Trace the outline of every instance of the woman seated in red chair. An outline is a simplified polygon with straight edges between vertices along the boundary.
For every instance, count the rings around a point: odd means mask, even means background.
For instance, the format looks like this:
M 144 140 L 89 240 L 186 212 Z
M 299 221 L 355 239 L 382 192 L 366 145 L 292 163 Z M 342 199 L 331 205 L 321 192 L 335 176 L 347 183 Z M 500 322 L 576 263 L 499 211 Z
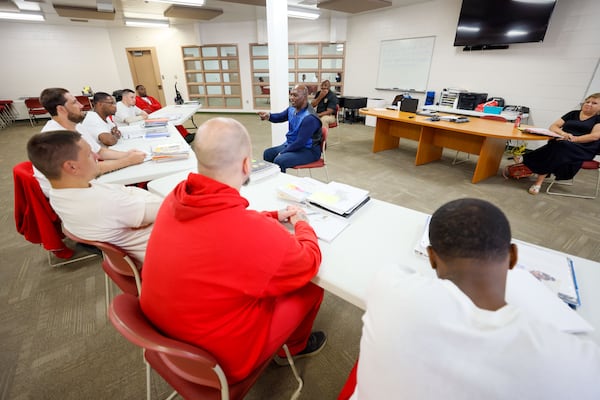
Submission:
M 538 175 L 534 184 L 529 188 L 528 192 L 533 195 L 537 195 L 545 178 L 550 174 L 554 174 L 557 180 L 567 180 L 573 178 L 581 167 L 584 161 L 591 160 L 600 152 L 600 93 L 594 93 L 587 97 L 579 110 L 570 111 L 553 123 L 549 129 L 562 137 L 552 139 L 544 146 L 524 155 L 522 164 Z

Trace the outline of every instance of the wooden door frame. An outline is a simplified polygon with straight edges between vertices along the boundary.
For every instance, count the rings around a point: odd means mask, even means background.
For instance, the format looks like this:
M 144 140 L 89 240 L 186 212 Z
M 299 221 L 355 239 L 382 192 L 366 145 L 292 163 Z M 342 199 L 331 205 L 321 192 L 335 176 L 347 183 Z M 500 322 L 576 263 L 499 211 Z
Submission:
M 166 105 L 164 92 L 164 88 L 162 82 L 162 75 L 161 75 L 155 47 L 135 47 L 131 48 L 125 48 L 130 69 L 130 73 L 133 79 L 134 83 L 138 81 L 137 75 L 134 67 L 133 58 L 131 52 L 138 51 L 149 51 L 151 56 L 156 82 L 158 83 L 159 93 L 159 99 L 158 99 L 161 104 Z

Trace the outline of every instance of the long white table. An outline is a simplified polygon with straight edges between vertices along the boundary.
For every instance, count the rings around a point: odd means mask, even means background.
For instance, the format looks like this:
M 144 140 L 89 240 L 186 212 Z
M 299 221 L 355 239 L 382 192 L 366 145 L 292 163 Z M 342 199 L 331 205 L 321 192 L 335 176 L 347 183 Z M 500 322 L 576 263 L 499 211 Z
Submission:
M 202 105 L 195 103 L 192 104 L 172 105 L 166 106 L 150 114 L 148 118 L 168 118 L 170 122 L 174 125 L 183 125 L 190 118 L 195 127 L 196 125 L 193 119 L 194 115 Z
M 133 184 L 152 180 L 171 175 L 178 172 L 194 170 L 197 165 L 197 160 L 194 152 L 190 148 L 190 154 L 187 159 L 181 160 L 159 162 L 151 161 L 146 161 L 140 164 L 134 165 L 102 175 L 97 180 L 104 183 Z M 117 150 L 124 151 L 135 149 L 150 153 L 152 146 L 169 143 L 178 143 L 190 147 L 174 126 L 169 124 L 168 127 L 170 136 L 150 139 L 140 138 L 127 139 L 123 137 L 111 148 Z
M 427 219 L 427 214 L 375 199 L 372 199 L 349 218 L 350 224 L 331 244 L 320 240 L 320 245 L 323 258 L 319 273 L 312 281 L 327 290 L 364 310 L 366 289 L 374 274 L 379 268 L 387 263 L 399 263 L 433 273 L 426 258 L 414 252 L 415 244 L 419 242 L 423 233 Z M 600 294 L 597 287 L 600 282 L 600 263 L 573 256 L 569 256 L 573 259 L 579 284 L 582 305 L 576 311 L 597 330 L 585 335 L 600 344 L 600 313 L 598 309 L 600 302 Z M 256 182 L 242 188 L 241 194 L 251 202 L 249 208 L 259 210 L 272 210 L 281 208 L 289 204 L 277 197 L 277 187 L 282 186 L 290 180 L 289 175 L 281 173 Z M 176 185 L 187 177 L 188 171 L 148 182 L 148 190 L 165 197 Z

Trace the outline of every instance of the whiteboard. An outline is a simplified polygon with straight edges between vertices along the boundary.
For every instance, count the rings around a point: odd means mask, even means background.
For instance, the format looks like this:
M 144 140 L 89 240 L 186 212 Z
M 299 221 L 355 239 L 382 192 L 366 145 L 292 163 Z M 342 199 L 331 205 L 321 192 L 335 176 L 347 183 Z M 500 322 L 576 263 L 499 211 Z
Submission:
M 376 89 L 389 89 L 405 91 L 414 91 L 425 92 L 427 87 L 429 74 L 435 39 L 435 35 L 426 37 L 412 38 L 381 41 L 380 49 L 379 68 Z

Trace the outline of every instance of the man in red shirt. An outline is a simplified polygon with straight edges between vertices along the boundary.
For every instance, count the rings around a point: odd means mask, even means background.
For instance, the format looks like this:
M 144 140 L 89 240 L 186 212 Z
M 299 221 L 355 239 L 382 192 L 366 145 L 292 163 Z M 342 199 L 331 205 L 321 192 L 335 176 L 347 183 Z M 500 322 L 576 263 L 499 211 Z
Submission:
M 136 89 L 136 106 L 147 113 L 150 114 L 162 108 L 162 106 L 157 99 L 151 96 L 147 96 L 146 89 L 143 85 L 137 85 L 135 89 Z
M 249 135 L 243 125 L 230 118 L 213 118 L 199 127 L 193 146 L 198 159 L 198 174 L 192 173 L 166 197 L 159 211 L 148 245 L 143 269 L 141 303 L 142 310 L 152 323 L 169 336 L 200 346 L 214 355 L 222 366 L 230 383 L 241 381 L 260 364 L 278 352 L 275 361 L 284 361 L 281 346 L 287 344 L 292 354 L 300 358 L 318 353 L 327 342 L 324 332 L 310 332 L 323 297 L 323 289 L 310 282 L 317 273 L 322 259 L 316 235 L 303 211 L 294 205 L 280 211 L 260 212 L 247 209 L 249 202 L 238 193 L 242 185 L 248 182 L 251 171 L 252 149 Z M 282 223 L 293 225 L 293 235 Z

